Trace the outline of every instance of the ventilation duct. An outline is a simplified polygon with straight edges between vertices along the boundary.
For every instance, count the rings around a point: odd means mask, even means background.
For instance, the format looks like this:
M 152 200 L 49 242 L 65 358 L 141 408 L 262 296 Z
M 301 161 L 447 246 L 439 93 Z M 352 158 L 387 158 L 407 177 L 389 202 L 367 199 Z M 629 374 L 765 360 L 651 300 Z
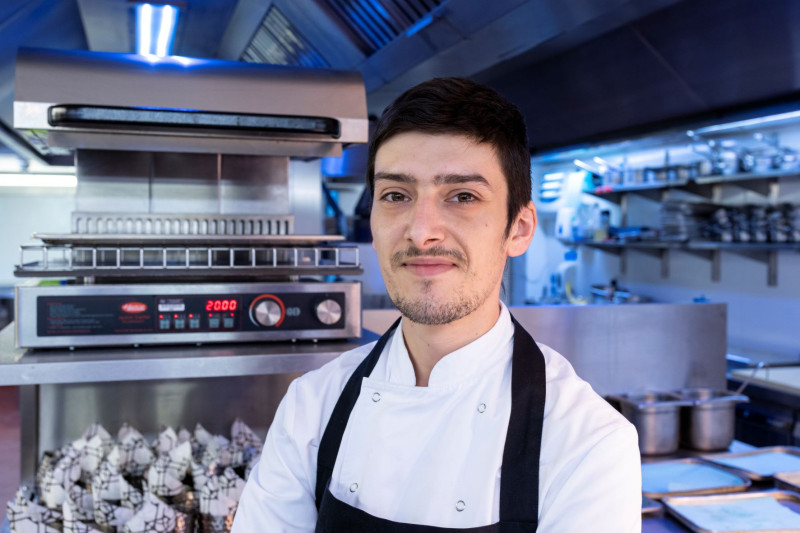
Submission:
M 317 68 L 330 68 L 329 64 L 301 33 L 295 28 L 277 7 L 272 6 L 268 11 L 259 27 L 256 31 L 249 45 L 242 55 L 241 60 L 248 62 L 286 65 Z
M 365 55 L 371 55 L 405 32 L 412 33 L 430 23 L 433 17 L 433 11 L 447 0 L 324 0 L 325 4 L 337 15 L 350 31 L 356 43 Z

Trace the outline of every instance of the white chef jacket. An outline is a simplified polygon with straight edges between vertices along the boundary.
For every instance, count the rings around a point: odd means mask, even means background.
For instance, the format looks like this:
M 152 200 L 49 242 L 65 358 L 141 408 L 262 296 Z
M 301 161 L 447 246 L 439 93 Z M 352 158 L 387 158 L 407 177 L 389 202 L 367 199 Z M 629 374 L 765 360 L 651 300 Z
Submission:
M 511 406 L 511 369 L 514 327 L 507 309 L 501 302 L 501 314 L 493 328 L 480 338 L 442 358 L 432 369 L 428 387 L 419 387 L 402 335 L 402 324 L 396 329 L 369 378 L 365 378 L 342 440 L 329 488 L 334 497 L 369 514 L 392 521 L 453 528 L 481 527 L 498 521 L 502 459 Z M 641 470 L 636 429 L 576 375 L 569 361 L 552 349 L 539 343 L 546 365 L 546 391 L 539 477 L 539 532 L 632 533 L 641 531 Z M 292 382 L 278 409 L 267 436 L 260 462 L 250 473 L 233 525 L 233 533 L 314 532 L 317 515 L 314 498 L 318 447 L 334 407 L 349 377 L 373 348 L 373 342 L 349 352 Z

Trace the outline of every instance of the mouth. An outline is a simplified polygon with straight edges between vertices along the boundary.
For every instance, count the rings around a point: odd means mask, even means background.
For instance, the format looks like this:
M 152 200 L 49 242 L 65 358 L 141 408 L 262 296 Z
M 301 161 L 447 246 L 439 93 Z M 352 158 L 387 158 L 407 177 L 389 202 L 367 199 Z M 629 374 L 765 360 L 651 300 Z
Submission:
M 456 264 L 451 261 L 444 258 L 436 257 L 432 258 L 418 257 L 401 263 L 401 266 L 406 268 L 410 272 L 415 275 L 424 277 L 433 276 L 444 273 L 457 268 Z

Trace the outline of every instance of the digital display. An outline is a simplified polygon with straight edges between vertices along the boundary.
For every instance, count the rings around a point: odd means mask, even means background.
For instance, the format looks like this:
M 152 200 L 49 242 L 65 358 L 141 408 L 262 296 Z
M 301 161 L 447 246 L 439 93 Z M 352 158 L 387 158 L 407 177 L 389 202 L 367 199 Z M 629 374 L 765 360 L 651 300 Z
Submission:
M 238 299 L 210 299 L 206 301 L 205 311 L 235 311 L 238 306 Z

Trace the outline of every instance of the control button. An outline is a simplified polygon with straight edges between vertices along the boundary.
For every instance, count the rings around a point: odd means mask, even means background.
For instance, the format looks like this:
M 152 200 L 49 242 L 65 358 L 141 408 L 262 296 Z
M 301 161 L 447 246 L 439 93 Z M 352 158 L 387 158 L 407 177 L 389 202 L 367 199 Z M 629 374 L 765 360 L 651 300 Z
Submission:
M 175 316 L 174 314 L 174 328 L 177 329 L 186 329 L 185 315 L 180 314 L 176 314 Z
M 190 316 L 189 321 L 189 329 L 200 329 L 200 318 L 198 317 Z
M 220 318 L 219 314 L 214 313 L 216 314 L 210 314 L 209 317 L 209 328 L 212 329 L 219 329 L 220 327 Z
M 332 325 L 336 323 L 341 319 L 342 313 L 341 305 L 333 299 L 326 299 L 316 305 L 315 309 L 317 318 L 324 324 L 328 325 Z
M 169 330 L 171 325 L 171 320 L 167 317 L 160 317 L 159 320 L 159 329 L 164 330 Z
M 279 326 L 282 322 L 285 316 L 285 308 L 283 304 L 277 297 L 270 295 L 264 295 L 256 299 L 251 305 L 250 312 L 251 320 L 257 325 L 268 327 L 275 326 Z
M 230 329 L 234 328 L 234 318 L 230 316 L 225 316 L 227 317 L 223 317 L 223 328 Z

